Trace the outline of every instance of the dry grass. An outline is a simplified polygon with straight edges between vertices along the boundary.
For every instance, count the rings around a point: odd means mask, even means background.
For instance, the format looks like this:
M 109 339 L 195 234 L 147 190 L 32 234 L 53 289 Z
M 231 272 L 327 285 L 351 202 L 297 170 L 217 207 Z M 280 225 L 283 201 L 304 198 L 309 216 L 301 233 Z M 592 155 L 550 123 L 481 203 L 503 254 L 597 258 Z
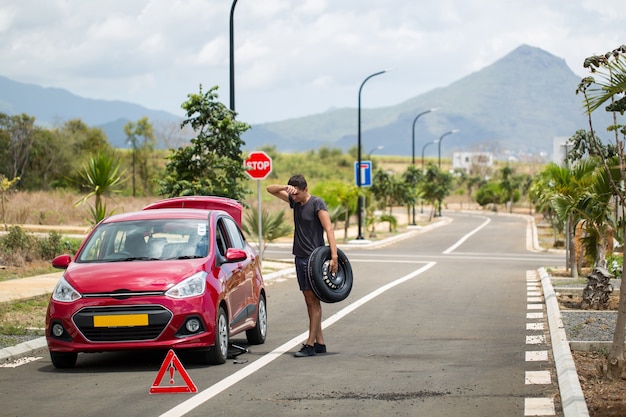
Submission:
M 89 206 L 94 203 L 90 201 L 86 204 L 76 205 L 82 196 L 63 190 L 53 191 L 17 192 L 9 195 L 8 200 L 5 204 L 6 213 L 3 213 L 3 219 L 8 224 L 43 226 L 65 226 L 90 227 Z M 140 209 L 149 203 L 159 199 L 159 197 L 115 197 L 107 200 L 108 209 L 118 213 Z

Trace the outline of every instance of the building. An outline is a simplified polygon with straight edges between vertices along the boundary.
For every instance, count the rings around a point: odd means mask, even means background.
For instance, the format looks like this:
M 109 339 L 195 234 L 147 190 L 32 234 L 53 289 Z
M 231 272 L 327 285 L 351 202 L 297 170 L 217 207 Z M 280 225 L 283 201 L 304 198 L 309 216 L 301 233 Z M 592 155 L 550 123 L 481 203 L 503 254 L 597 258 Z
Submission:
M 481 175 L 490 170 L 493 165 L 493 154 L 489 152 L 453 152 L 452 165 L 454 170 L 460 169 L 464 170 L 469 175 L 476 174 Z

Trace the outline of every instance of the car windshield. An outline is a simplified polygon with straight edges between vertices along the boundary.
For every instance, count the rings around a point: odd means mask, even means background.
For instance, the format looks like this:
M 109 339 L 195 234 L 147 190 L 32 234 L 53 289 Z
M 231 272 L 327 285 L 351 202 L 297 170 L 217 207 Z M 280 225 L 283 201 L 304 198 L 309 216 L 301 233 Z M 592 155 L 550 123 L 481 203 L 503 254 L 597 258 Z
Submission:
M 208 222 L 195 219 L 157 219 L 137 221 L 118 222 L 102 224 L 93 232 L 77 257 L 76 262 L 108 262 L 202 258 L 208 256 Z

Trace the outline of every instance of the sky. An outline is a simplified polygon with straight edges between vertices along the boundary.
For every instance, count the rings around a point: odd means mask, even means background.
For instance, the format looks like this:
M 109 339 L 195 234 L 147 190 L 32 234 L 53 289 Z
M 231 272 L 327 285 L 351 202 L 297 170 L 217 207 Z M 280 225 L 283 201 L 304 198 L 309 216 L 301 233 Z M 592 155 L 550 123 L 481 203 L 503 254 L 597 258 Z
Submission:
M 620 0 L 372 0 L 237 0 L 234 15 L 235 108 L 241 121 L 257 124 L 311 115 L 338 108 L 357 108 L 360 86 L 369 75 L 385 70 L 390 70 L 365 82 L 361 94 L 361 108 L 377 108 L 395 105 L 436 88 L 446 86 L 497 61 L 521 45 L 535 46 L 565 60 L 574 73 L 583 77 L 588 74 L 582 65 L 585 57 L 609 51 L 626 43 L 626 8 Z M 217 86 L 218 100 L 230 107 L 230 0 L 0 0 L 0 75 L 21 82 L 64 89 L 86 98 L 126 101 L 184 116 L 181 106 L 189 94 Z

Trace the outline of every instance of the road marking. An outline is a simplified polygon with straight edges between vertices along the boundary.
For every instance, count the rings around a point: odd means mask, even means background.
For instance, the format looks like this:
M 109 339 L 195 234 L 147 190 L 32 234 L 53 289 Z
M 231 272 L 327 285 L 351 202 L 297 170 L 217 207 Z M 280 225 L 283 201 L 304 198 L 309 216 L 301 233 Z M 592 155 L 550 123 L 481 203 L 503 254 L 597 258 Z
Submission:
M 536 323 L 532 322 L 526 324 L 526 329 L 529 330 L 544 330 L 544 323 L 542 322 Z
M 541 344 L 545 343 L 545 337 L 542 335 L 527 335 L 526 338 L 526 344 Z
M 551 376 L 550 371 L 526 371 L 525 382 L 526 385 L 533 384 L 551 384 Z
M 554 400 L 550 398 L 525 398 L 525 416 L 552 416 L 556 414 L 554 404 Z
M 167 417 L 182 416 L 193 410 L 212 398 L 283 355 L 296 346 L 308 335 L 308 330 L 295 337 L 231 375 L 225 378 L 197 394 L 189 400 L 183 402 L 161 415 L 161 417 Z M 368 302 L 392 288 L 405 282 L 421 274 L 434 266 L 437 262 L 430 262 L 419 269 L 381 287 L 347 306 L 322 322 L 322 328 L 324 329 L 330 326 Z
M 22 365 L 42 359 L 42 357 L 22 357 L 10 362 L 0 364 L 0 368 L 15 368 Z
M 444 251 L 443 250 L 443 254 L 449 254 L 461 245 L 470 237 L 486 226 L 487 224 L 491 222 L 491 218 L 486 218 L 484 222 L 479 226 L 464 236 L 453 245 Z
M 527 351 L 525 356 L 525 360 L 528 362 L 544 361 L 548 361 L 548 351 L 543 350 L 541 351 Z
M 524 409 L 524 416 L 552 416 L 556 415 L 554 402 L 554 398 L 525 398 Z M 537 283 L 539 281 L 537 271 L 528 270 L 526 274 L 527 278 L 527 302 L 539 302 L 543 301 L 541 289 Z M 527 371 L 525 374 L 525 384 L 552 384 L 550 371 L 541 370 L 543 371 Z M 541 321 L 531 321 L 526 323 L 526 331 L 544 331 L 543 312 L 529 312 L 527 315 L 527 320 L 534 320 L 541 319 Z M 525 358 L 526 362 L 544 362 L 548 361 L 549 357 L 547 350 L 525 351 Z M 546 339 L 544 335 L 526 335 L 526 345 L 534 345 L 546 343 Z M 537 309 L 538 304 L 529 304 L 528 309 Z

